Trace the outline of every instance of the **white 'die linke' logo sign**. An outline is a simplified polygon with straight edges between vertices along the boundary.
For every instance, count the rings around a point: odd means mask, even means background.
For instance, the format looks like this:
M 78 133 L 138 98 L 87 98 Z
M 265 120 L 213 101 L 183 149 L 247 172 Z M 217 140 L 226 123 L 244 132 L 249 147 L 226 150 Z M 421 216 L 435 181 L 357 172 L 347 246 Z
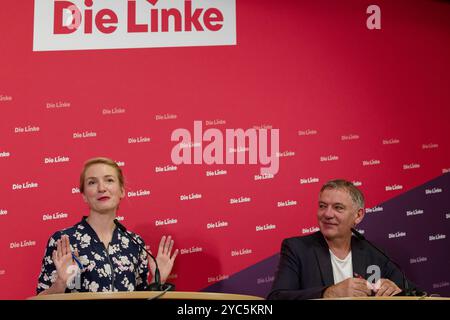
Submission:
M 236 45 L 236 0 L 84 0 L 35 0 L 34 27 L 34 40 L 33 51 L 40 51 L 134 48 L 201 46 L 228 45 Z

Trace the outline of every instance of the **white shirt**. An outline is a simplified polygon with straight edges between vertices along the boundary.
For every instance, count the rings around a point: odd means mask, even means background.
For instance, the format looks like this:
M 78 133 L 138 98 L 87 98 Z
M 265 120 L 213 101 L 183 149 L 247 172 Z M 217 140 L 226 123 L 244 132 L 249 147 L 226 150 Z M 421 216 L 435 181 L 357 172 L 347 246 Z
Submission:
M 333 272 L 334 284 L 336 284 L 346 279 L 353 277 L 352 256 L 351 250 L 349 253 L 344 259 L 340 259 L 334 255 L 332 251 L 330 250 L 329 249 L 330 253 L 332 268 Z

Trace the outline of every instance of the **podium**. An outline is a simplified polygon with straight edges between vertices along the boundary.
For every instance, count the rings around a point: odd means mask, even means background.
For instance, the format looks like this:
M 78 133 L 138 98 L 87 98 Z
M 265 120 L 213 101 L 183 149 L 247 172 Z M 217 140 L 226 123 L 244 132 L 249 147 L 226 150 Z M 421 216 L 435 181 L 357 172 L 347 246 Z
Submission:
M 131 292 L 105 292 L 91 293 L 93 292 L 59 294 L 43 295 L 30 297 L 26 300 L 82 300 L 86 301 L 91 300 L 150 300 L 154 299 L 157 300 L 161 299 L 166 300 L 198 300 L 210 301 L 231 300 L 261 301 L 266 299 L 257 296 L 237 294 L 202 292 L 154 291 L 133 291 Z M 450 301 L 450 298 L 446 297 L 429 297 L 407 296 L 394 296 L 392 297 L 356 297 L 332 298 L 312 299 L 318 301 L 328 301 L 337 300 L 346 301 L 350 300 L 363 301 L 398 301 L 403 300 L 416 301 L 443 300 Z
M 264 300 L 264 298 L 256 296 L 236 294 L 202 292 L 188 292 L 166 291 L 168 292 L 160 291 L 133 291 L 131 292 L 105 292 L 91 293 L 93 292 L 79 293 L 55 294 L 35 296 L 29 298 L 26 300 L 150 300 L 154 299 L 181 300 Z
M 446 297 L 442 297 L 414 296 L 390 296 L 384 297 L 380 296 L 382 297 L 353 297 L 333 298 L 329 298 L 313 299 L 316 300 L 330 301 L 333 300 L 346 300 L 367 301 L 420 301 L 439 300 L 443 300 L 450 301 L 450 298 Z

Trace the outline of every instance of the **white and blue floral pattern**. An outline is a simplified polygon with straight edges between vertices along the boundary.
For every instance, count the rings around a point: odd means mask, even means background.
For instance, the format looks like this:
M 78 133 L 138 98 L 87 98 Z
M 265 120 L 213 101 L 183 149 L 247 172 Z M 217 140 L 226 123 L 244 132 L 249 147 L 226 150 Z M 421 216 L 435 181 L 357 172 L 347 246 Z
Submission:
M 37 293 L 49 288 L 55 280 L 57 272 L 52 259 L 52 253 L 56 248 L 56 242 L 64 234 L 69 236 L 72 251 L 78 250 L 79 254 L 79 260 L 83 265 L 80 282 L 81 288 L 70 289 L 66 289 L 66 293 L 73 292 L 100 292 L 123 291 L 139 291 L 146 290 L 148 286 L 148 260 L 147 253 L 136 244 L 123 235 L 116 227 L 111 242 L 107 249 L 102 243 L 95 232 L 83 217 L 82 221 L 72 227 L 56 232 L 52 236 L 49 240 L 43 260 L 37 287 Z M 131 233 L 132 236 L 141 244 L 145 246 L 143 239 L 138 235 Z

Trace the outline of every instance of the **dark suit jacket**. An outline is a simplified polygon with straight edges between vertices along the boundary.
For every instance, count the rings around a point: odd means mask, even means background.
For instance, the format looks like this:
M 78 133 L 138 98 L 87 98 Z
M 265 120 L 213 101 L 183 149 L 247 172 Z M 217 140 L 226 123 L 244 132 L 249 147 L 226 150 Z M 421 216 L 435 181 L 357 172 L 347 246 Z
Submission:
M 310 299 L 321 298 L 324 290 L 328 287 L 334 284 L 333 273 L 328 245 L 320 231 L 307 236 L 289 238 L 284 240 L 282 244 L 279 264 L 272 289 L 268 296 L 268 299 Z M 351 245 L 353 272 L 367 279 L 371 274 L 366 273 L 368 265 L 376 265 L 380 267 L 381 271 L 381 278 L 387 278 L 394 282 L 403 290 L 403 277 L 401 271 L 390 261 L 365 241 L 352 236 Z M 411 289 L 414 285 L 408 282 Z

